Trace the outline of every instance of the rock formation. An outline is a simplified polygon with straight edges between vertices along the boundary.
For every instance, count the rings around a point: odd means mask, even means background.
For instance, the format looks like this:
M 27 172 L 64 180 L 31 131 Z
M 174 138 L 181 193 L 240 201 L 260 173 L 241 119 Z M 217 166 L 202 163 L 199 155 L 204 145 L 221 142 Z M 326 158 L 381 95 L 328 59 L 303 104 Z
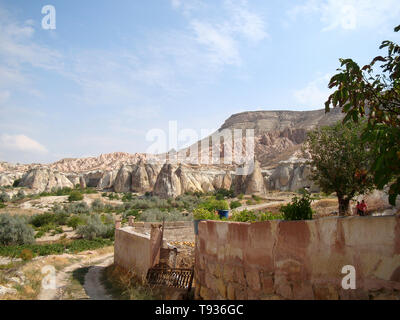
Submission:
M 39 192 L 47 191 L 47 192 L 51 191 L 55 189 L 67 187 L 73 188 L 74 186 L 68 178 L 62 173 L 45 168 L 35 168 L 37 169 L 32 169 L 25 174 L 22 178 L 19 186 L 28 188 L 33 189 Z
M 309 180 L 309 169 L 301 158 L 300 150 L 308 131 L 319 126 L 331 124 L 341 119 L 343 115 L 336 109 L 327 114 L 322 110 L 315 111 L 267 111 L 245 112 L 233 115 L 228 119 L 215 134 L 219 134 L 223 130 L 254 129 L 255 166 L 253 171 L 246 176 L 235 175 L 237 164 L 233 163 L 227 164 L 223 160 L 229 158 L 226 152 L 232 148 L 232 140 L 225 145 L 210 145 L 210 136 L 201 140 L 209 147 L 199 153 L 210 159 L 223 155 L 223 159 L 219 162 L 211 164 L 197 164 L 193 161 L 179 161 L 183 164 L 164 163 L 156 160 L 164 159 L 166 155 L 132 154 L 117 152 L 93 157 L 77 159 L 64 159 L 48 165 L 32 164 L 23 165 L 0 162 L 0 186 L 11 185 L 17 178 L 22 177 L 21 185 L 41 191 L 49 191 L 54 188 L 73 187 L 78 184 L 82 187 L 92 187 L 102 190 L 121 192 L 134 192 L 143 193 L 150 191 L 163 197 L 176 196 L 188 191 L 192 192 L 199 191 L 206 192 L 222 188 L 227 189 L 234 188 L 238 193 L 253 194 L 262 194 L 271 189 L 294 191 L 309 185 L 314 190 L 318 190 Z M 191 155 L 190 150 L 195 145 L 177 152 L 178 160 L 195 160 L 196 155 Z M 235 141 L 234 148 L 243 143 L 245 138 L 240 141 Z

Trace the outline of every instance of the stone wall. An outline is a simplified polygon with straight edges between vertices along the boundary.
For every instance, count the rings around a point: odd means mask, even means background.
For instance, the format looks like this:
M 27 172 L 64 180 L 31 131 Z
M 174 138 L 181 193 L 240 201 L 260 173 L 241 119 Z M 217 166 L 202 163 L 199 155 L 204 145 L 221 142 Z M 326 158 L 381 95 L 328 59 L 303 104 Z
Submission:
M 195 256 L 195 299 L 361 299 L 400 298 L 400 216 L 384 216 L 382 217 L 333 217 L 307 221 L 270 221 L 254 223 L 246 223 L 211 221 L 204 221 L 199 223 L 199 233 L 196 237 Z M 343 290 L 341 283 L 346 274 L 341 274 L 344 265 L 353 265 L 356 271 L 356 289 Z
M 151 250 L 150 235 L 145 235 L 134 232 L 131 227 L 127 227 L 116 229 L 115 235 L 114 254 L 114 264 L 122 267 L 127 270 L 133 270 L 140 279 L 144 280 L 151 263 Z

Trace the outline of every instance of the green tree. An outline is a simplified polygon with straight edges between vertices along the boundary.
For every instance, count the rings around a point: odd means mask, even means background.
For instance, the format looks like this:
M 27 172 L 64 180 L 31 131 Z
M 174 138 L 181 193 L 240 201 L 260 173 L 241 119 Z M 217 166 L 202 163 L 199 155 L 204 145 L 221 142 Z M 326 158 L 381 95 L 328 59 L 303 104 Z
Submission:
M 364 128 L 363 141 L 369 141 L 375 155 L 371 168 L 375 184 L 379 189 L 383 189 L 386 185 L 390 185 L 389 192 L 389 202 L 394 205 L 398 194 L 400 194 L 400 46 L 392 41 L 384 40 L 379 49 L 387 48 L 387 55 L 374 57 L 370 64 L 361 67 L 351 59 L 340 59 L 341 65 L 337 74 L 332 77 L 329 83 L 329 88 L 336 88 L 325 103 L 325 110 L 329 111 L 331 106 L 340 108 L 347 114 L 343 121 L 353 120 L 355 123 L 364 118 L 368 118 L 368 125 Z M 380 68 L 378 71 L 373 69 L 378 63 Z M 400 25 L 393 30 L 397 33 L 400 29 Z
M 351 199 L 358 194 L 363 194 L 373 188 L 373 178 L 367 173 L 371 163 L 372 154 L 369 146 L 360 138 L 366 123 L 355 123 L 351 122 L 344 124 L 340 122 L 332 126 L 322 127 L 308 133 L 308 136 L 304 148 L 305 151 L 310 153 L 311 157 L 311 179 L 317 183 L 323 192 L 328 193 L 335 192 L 337 196 L 339 205 L 339 215 L 345 215 L 349 210 L 349 204 Z
M 79 191 L 75 191 L 75 190 L 71 192 L 68 198 L 68 202 L 69 200 L 70 202 L 83 200 L 83 194 Z

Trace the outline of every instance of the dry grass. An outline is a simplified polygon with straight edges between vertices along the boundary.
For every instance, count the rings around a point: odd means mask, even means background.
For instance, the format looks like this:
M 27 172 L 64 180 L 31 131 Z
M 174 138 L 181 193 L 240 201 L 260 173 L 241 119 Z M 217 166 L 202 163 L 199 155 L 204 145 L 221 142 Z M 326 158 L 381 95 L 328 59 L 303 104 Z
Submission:
M 107 290 L 115 299 L 130 300 L 158 300 L 162 299 L 162 294 L 160 290 L 143 285 L 142 281 L 138 277 L 133 271 L 127 271 L 119 266 L 111 265 L 106 268 L 104 273 L 102 279 L 103 284 Z

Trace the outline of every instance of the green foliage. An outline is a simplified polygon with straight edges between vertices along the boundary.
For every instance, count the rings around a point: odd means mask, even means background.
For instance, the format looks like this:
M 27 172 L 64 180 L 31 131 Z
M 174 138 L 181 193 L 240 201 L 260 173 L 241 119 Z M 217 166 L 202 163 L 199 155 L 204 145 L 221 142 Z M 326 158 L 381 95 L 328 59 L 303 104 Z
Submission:
M 192 215 L 188 214 L 182 214 L 181 212 L 174 210 L 168 211 L 163 211 L 159 209 L 155 208 L 151 208 L 153 209 L 147 209 L 141 213 L 141 214 L 138 219 L 141 221 L 150 222 L 157 222 L 163 221 L 164 218 L 165 220 L 166 221 L 188 221 L 192 220 Z
M 134 198 L 133 197 L 132 193 L 128 192 L 129 193 L 125 193 L 122 198 L 123 203 L 124 202 L 130 201 Z
M 235 209 L 239 207 L 241 207 L 242 203 L 241 205 L 241 202 L 237 201 L 232 201 L 230 204 L 230 209 L 234 210 Z
M 11 199 L 9 195 L 4 191 L 0 194 L 0 203 L 9 202 Z
M 218 200 L 213 197 L 211 197 L 207 199 L 202 201 L 198 206 L 199 208 L 203 208 L 211 212 L 215 212 L 217 210 L 227 210 L 229 209 L 229 205 L 227 201 L 225 200 Z
M 67 222 L 67 226 L 72 227 L 75 231 L 77 228 L 77 227 L 85 224 L 87 219 L 84 216 L 80 215 L 74 215 L 70 217 Z
M 34 227 L 41 227 L 45 225 L 50 225 L 48 224 L 54 223 L 54 214 L 50 213 L 45 213 L 41 214 L 36 214 L 31 217 L 30 222 Z
M 240 200 L 243 200 L 244 199 L 244 195 L 242 194 L 240 194 L 236 197 Z
M 196 220 L 217 220 L 218 218 L 218 217 L 214 212 L 210 212 L 210 211 L 204 208 L 196 208 L 193 212 L 193 218 Z
M 370 143 L 371 149 L 374 155 L 374 160 L 370 169 L 373 175 L 374 181 L 378 188 L 383 189 L 385 185 L 390 185 L 389 194 L 389 202 L 394 206 L 397 197 L 400 193 L 400 46 L 392 41 L 384 40 L 379 49 L 387 49 L 387 55 L 374 57 L 370 64 L 361 67 L 351 59 L 340 59 L 341 66 L 338 73 L 332 77 L 329 83 L 329 88 L 338 88 L 329 97 L 325 104 L 326 111 L 330 111 L 330 106 L 341 108 L 346 115 L 344 122 L 352 121 L 357 122 L 361 119 L 368 119 L 368 123 L 363 132 L 363 140 Z M 381 72 L 374 70 L 375 64 L 380 64 Z M 393 29 L 397 33 L 400 29 L 400 25 Z
M 79 191 L 75 190 L 71 192 L 68 198 L 68 201 L 72 202 L 75 201 L 79 201 L 83 200 L 83 194 Z
M 344 124 L 339 122 L 331 126 L 318 128 L 308 134 L 305 147 L 310 154 L 312 159 L 310 163 L 312 170 L 311 175 L 311 179 L 317 183 L 323 192 L 329 193 L 336 192 L 339 202 L 339 214 L 344 215 L 348 210 L 349 201 L 356 195 L 366 193 L 374 188 L 373 180 L 369 172 L 373 157 L 370 146 L 362 140 L 361 136 L 366 124 L 362 122 L 358 123 L 349 122 Z
M 0 215 L 0 244 L 4 246 L 9 245 L 19 245 L 33 243 L 34 241 L 34 232 L 32 228 L 27 223 L 25 218 L 18 216 L 12 216 L 6 213 Z
M 235 196 L 234 191 L 231 189 L 226 189 L 222 188 L 220 189 L 215 190 L 214 195 L 217 200 L 222 200 L 226 198 L 234 198 Z
M 66 252 L 76 253 L 88 250 L 93 250 L 112 245 L 113 241 L 109 239 L 95 239 L 91 240 L 80 239 L 65 243 L 43 244 L 32 244 L 18 245 L 0 246 L 0 256 L 19 257 L 21 256 L 22 251 L 27 249 L 31 251 L 35 256 L 43 256 L 55 254 L 62 254 Z
M 283 215 L 277 215 L 269 212 L 259 213 L 245 209 L 246 210 L 238 211 L 234 211 L 229 219 L 230 221 L 245 222 L 257 222 L 270 220 L 283 219 Z
M 81 235 L 85 239 L 91 240 L 97 238 L 112 238 L 114 234 L 114 224 L 107 224 L 103 223 L 100 216 L 96 214 L 92 214 L 88 219 L 86 225 L 81 225 L 77 227 L 77 234 Z
M 301 198 L 297 197 L 297 196 L 293 198 L 291 203 L 287 204 L 288 205 L 281 206 L 280 210 L 283 214 L 284 220 L 311 220 L 313 213 L 311 206 L 312 199 L 308 193 L 304 193 Z
M 91 206 L 93 211 L 98 213 L 103 211 L 104 210 L 104 206 L 103 202 L 99 199 L 96 199 L 93 201 Z
M 86 202 L 76 202 L 74 203 L 68 204 L 64 206 L 64 210 L 69 213 L 75 213 L 73 214 L 82 213 L 90 213 L 90 209 Z

